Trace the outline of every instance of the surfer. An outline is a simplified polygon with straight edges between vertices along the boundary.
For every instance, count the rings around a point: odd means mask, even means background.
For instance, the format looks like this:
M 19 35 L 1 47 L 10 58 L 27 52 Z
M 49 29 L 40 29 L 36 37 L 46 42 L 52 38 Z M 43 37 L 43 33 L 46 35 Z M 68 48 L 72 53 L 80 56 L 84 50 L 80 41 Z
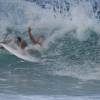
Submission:
M 30 26 L 28 29 L 28 33 L 31 41 L 32 41 L 33 44 L 39 44 L 41 47 L 43 44 L 43 36 L 39 36 L 36 38 L 34 38 L 32 34 L 32 30 Z
M 28 32 L 31 42 L 32 40 L 32 43 L 36 45 L 37 44 L 39 44 L 41 47 L 43 44 L 43 36 L 39 36 L 36 38 L 34 38 L 32 34 L 32 30 L 29 26 L 28 31 Z M 19 36 L 16 37 L 18 46 L 22 49 L 23 49 L 28 46 L 25 40 L 24 40 Z

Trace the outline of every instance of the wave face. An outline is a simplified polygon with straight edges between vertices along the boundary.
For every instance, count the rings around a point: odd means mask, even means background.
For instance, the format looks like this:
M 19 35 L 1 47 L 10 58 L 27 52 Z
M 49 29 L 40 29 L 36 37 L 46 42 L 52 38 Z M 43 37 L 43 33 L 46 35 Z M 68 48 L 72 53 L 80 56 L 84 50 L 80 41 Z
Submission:
M 28 36 L 27 30 L 30 25 L 32 27 L 33 35 L 40 35 L 40 34 L 44 35 L 46 39 L 45 43 L 45 47 L 40 58 L 42 59 L 46 59 L 48 63 L 38 64 L 33 64 L 26 62 L 21 61 L 8 53 L 1 50 L 0 53 L 0 60 L 1 60 L 0 64 L 2 74 L 1 83 L 4 82 L 9 87 L 5 88 L 4 84 L 2 87 L 5 91 L 0 91 L 5 93 L 13 91 L 14 93 L 19 92 L 17 93 L 32 94 L 56 94 L 79 95 L 99 95 L 100 91 L 100 84 L 99 86 L 100 78 L 100 23 L 100 0 L 0 0 L 0 42 L 7 36 L 9 37 L 21 35 L 28 43 L 31 43 Z M 19 86 L 20 82 L 24 84 L 22 87 Z M 32 84 L 36 85 L 36 87 L 32 88 Z M 42 84 L 45 84 L 46 89 L 41 88 L 45 86 Z M 8 61 L 7 57 L 11 57 Z M 4 66 L 3 69 L 1 66 Z

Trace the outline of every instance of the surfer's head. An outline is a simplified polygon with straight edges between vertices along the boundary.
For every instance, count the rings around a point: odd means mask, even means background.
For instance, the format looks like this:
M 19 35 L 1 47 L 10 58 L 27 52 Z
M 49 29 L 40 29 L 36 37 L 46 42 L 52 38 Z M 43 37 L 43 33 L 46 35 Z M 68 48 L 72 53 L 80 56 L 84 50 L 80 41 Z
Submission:
M 17 36 L 17 41 L 21 42 L 22 38 L 19 36 Z

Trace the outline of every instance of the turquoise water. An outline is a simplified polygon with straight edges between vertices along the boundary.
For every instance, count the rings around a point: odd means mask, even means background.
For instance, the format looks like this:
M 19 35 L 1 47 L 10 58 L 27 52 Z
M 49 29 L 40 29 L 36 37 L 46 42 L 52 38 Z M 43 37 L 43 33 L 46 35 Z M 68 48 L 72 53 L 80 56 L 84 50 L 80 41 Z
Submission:
M 11 0 L 4 2 L 4 0 L 0 0 L 0 41 L 2 41 L 7 34 L 9 38 L 11 37 L 19 35 L 23 37 L 30 45 L 31 43 L 28 36 L 27 31 L 28 26 L 32 26 L 32 31 L 34 35 L 39 34 L 44 35 L 46 39 L 44 44 L 46 44 L 40 54 L 36 57 L 46 62 L 34 63 L 22 60 L 11 54 L 5 50 L 0 50 L 0 100 L 99 100 L 100 98 L 100 37 L 99 20 L 96 14 L 92 10 L 92 3 L 88 1 L 80 1 L 80 3 L 72 1 L 70 1 L 71 5 L 70 12 L 69 10 L 68 15 L 59 14 L 59 12 L 55 12 L 51 9 L 44 9 L 34 2 L 25 1 L 23 0 L 21 1 L 17 0 L 13 1 Z M 67 12 L 62 12 L 65 13 Z

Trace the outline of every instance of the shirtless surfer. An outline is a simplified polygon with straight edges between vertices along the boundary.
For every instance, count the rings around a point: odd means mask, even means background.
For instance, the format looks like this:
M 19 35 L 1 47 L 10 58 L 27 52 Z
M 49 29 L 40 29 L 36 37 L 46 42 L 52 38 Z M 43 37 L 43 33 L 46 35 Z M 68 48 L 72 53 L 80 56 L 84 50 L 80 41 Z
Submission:
M 39 44 L 41 47 L 43 43 L 43 37 L 42 36 L 38 36 L 38 38 L 33 37 L 32 32 L 32 30 L 29 26 L 28 30 L 28 34 L 30 38 L 30 39 L 32 42 L 32 43 L 36 45 L 37 44 Z M 17 38 L 17 43 L 20 48 L 24 49 L 27 45 L 28 44 L 24 41 L 26 40 L 23 40 L 19 35 Z
M 32 42 L 32 43 L 36 45 L 37 44 L 41 46 L 43 45 L 43 36 L 38 36 L 37 38 L 32 35 L 32 30 L 29 26 L 28 30 L 28 34 L 30 38 L 30 39 Z M 18 35 L 17 40 L 18 42 L 17 43 L 19 46 L 20 47 L 23 49 L 27 46 L 27 43 L 24 41 L 26 40 L 24 40 L 20 37 Z

